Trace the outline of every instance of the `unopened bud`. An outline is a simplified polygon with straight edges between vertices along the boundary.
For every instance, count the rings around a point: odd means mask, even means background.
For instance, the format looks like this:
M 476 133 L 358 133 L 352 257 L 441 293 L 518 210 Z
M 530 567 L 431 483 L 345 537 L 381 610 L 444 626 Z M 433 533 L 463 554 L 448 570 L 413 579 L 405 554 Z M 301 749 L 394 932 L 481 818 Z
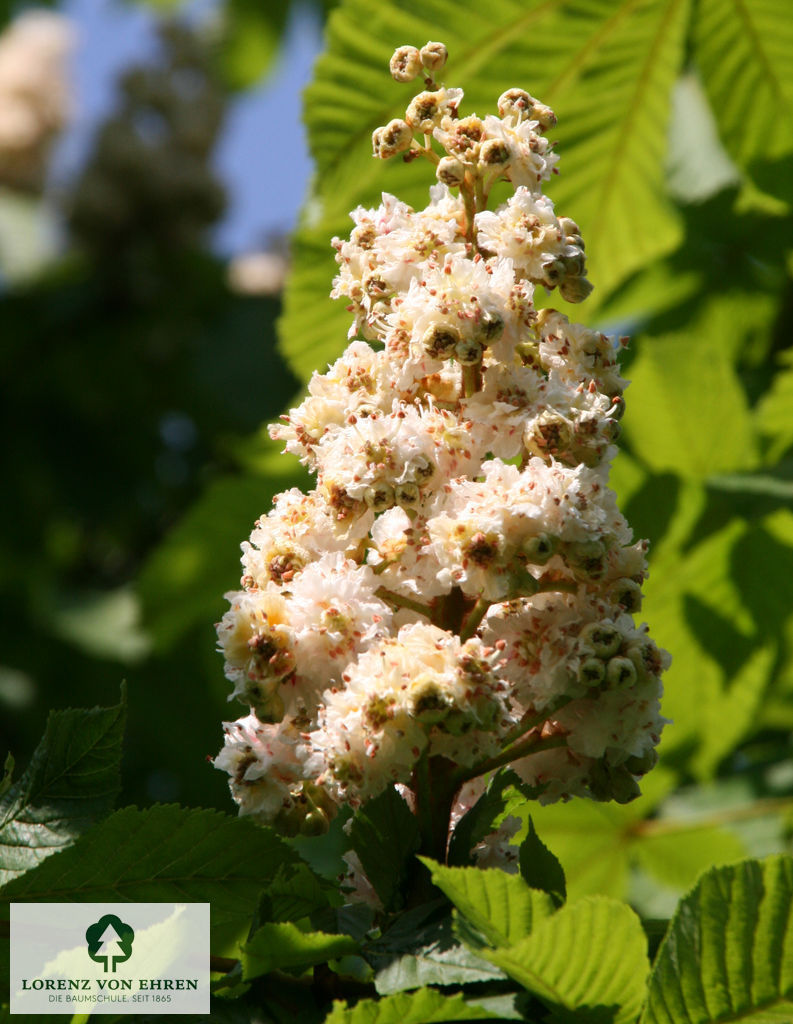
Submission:
M 528 563 L 539 565 L 543 565 L 551 558 L 555 551 L 557 546 L 557 539 L 552 535 L 545 533 L 541 533 L 537 535 L 529 538 L 522 544 L 522 551 Z
M 439 70 L 445 65 L 448 55 L 447 48 L 443 43 L 430 41 L 421 48 L 420 55 L 421 62 L 426 69 L 432 72 Z
M 440 111 L 440 98 L 438 93 L 424 91 L 414 97 L 407 109 L 405 119 L 413 130 L 426 134 L 432 132 Z
M 615 602 L 621 606 L 625 611 L 631 614 L 637 612 L 641 609 L 642 599 L 642 592 L 640 584 L 629 578 L 625 578 L 620 580 L 611 587 L 610 594 Z
M 454 357 L 462 366 L 478 364 L 482 360 L 483 350 L 481 344 L 476 340 L 472 338 L 463 338 L 456 345 L 454 351 Z
M 406 45 L 397 48 L 390 59 L 389 66 L 392 77 L 399 82 L 409 82 L 413 80 L 420 74 L 422 67 L 422 58 L 419 50 L 413 46 Z
M 536 120 L 539 124 L 541 130 L 544 132 L 556 125 L 557 121 L 556 115 L 550 107 L 535 100 L 533 101 L 531 110 L 529 115 L 532 120 Z
M 637 673 L 636 668 L 631 659 L 626 657 L 612 657 L 609 661 L 606 668 L 606 677 L 610 686 L 616 689 L 626 689 L 633 685 L 637 679 Z
M 499 114 L 501 117 L 516 116 L 519 120 L 526 116 L 536 101 L 531 96 L 528 92 L 519 88 L 511 88 L 503 93 L 499 98 L 497 104 Z
M 394 489 L 395 501 L 400 507 L 407 508 L 416 507 L 420 502 L 421 497 L 419 488 L 414 482 L 403 482 L 395 485 Z
M 481 146 L 479 159 L 481 164 L 490 168 L 504 167 L 510 162 L 511 156 L 508 146 L 501 139 L 488 139 Z
M 451 155 L 441 158 L 436 168 L 436 175 L 438 180 L 449 187 L 459 187 L 463 182 L 465 174 L 465 168 L 461 161 Z
M 582 629 L 580 636 L 581 641 L 595 652 L 599 657 L 608 658 L 615 654 L 619 648 L 623 638 L 620 633 L 615 627 L 602 623 L 590 623 Z
M 401 119 L 392 119 L 388 124 L 376 130 L 372 137 L 374 155 L 381 159 L 387 159 L 399 153 L 410 149 L 413 139 L 413 132 L 407 122 Z
M 591 579 L 600 579 L 605 573 L 606 568 L 605 561 L 606 550 L 604 543 L 594 540 L 589 541 L 573 542 L 567 545 L 565 553 L 569 563 L 579 574 Z
M 318 836 L 327 833 L 329 826 L 328 818 L 324 811 L 318 808 L 314 808 L 303 820 L 299 830 L 301 835 L 308 836 Z
M 364 500 L 369 508 L 376 512 L 380 512 L 392 507 L 395 502 L 394 488 L 390 485 L 386 483 L 381 482 L 366 488 L 364 495 Z
M 636 776 L 641 776 L 649 772 L 658 763 L 658 752 L 653 748 L 640 756 L 630 756 L 623 765 L 630 773 Z
M 552 258 L 543 264 L 543 284 L 550 288 L 554 287 L 564 280 L 567 274 L 567 267 L 565 261 L 560 258 Z
M 486 345 L 500 337 L 504 329 L 504 321 L 500 314 L 494 311 L 484 310 L 478 325 L 479 338 L 482 343 Z
M 559 217 L 559 225 L 562 231 L 565 236 L 580 235 L 580 229 L 578 225 L 575 221 L 568 217 Z
M 578 303 L 585 300 L 591 293 L 593 289 L 592 284 L 584 277 L 571 277 L 566 279 L 560 284 L 559 289 L 560 293 L 565 300 L 571 303 Z
M 605 677 L 605 667 L 604 663 L 600 658 L 594 657 L 590 657 L 583 660 L 580 665 L 578 675 L 579 680 L 585 685 L 591 688 L 600 685 L 603 681 Z
M 443 360 L 451 357 L 461 339 L 460 331 L 454 326 L 443 324 L 434 324 L 428 328 L 422 338 L 422 346 L 427 353 L 434 358 Z

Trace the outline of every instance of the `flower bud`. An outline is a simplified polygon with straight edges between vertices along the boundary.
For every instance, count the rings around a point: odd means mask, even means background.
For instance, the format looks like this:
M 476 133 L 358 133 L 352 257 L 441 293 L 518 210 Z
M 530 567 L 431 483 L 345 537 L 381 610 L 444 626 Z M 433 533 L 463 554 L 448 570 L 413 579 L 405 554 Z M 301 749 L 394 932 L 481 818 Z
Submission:
M 610 589 L 610 594 L 613 600 L 618 604 L 627 612 L 631 614 L 637 612 L 641 609 L 642 599 L 642 592 L 640 584 L 634 580 L 629 578 L 624 578 L 616 582 Z
M 480 151 L 480 163 L 485 166 L 491 168 L 504 167 L 510 162 L 511 156 L 510 151 L 506 144 L 500 139 L 488 139 L 482 145 Z
M 419 50 L 413 46 L 406 45 L 397 48 L 390 59 L 389 66 L 392 77 L 399 82 L 409 82 L 413 80 L 420 74 L 422 67 L 422 59 Z
M 559 286 L 559 290 L 563 298 L 570 303 L 578 303 L 584 300 L 591 294 L 593 287 L 591 283 L 584 277 L 571 277 L 563 281 Z
M 392 119 L 388 124 L 375 130 L 372 137 L 374 155 L 381 159 L 387 159 L 399 153 L 410 149 L 413 139 L 413 132 L 409 125 L 402 119 Z
M 436 175 L 438 180 L 449 187 L 459 187 L 464 180 L 465 170 L 464 166 L 460 160 L 452 156 L 444 156 L 439 162 L 436 168 Z
M 636 668 L 632 660 L 627 657 L 612 657 L 609 661 L 606 667 L 606 677 L 610 686 L 616 689 L 626 689 L 633 685 L 637 679 L 637 673 Z
M 456 345 L 454 351 L 454 357 L 462 366 L 471 365 L 475 365 L 481 361 L 483 352 L 482 345 L 476 340 L 472 338 L 463 338 Z
M 590 688 L 598 686 L 602 683 L 605 677 L 605 667 L 604 663 L 600 658 L 594 657 L 588 657 L 581 662 L 578 674 L 579 681 Z
M 412 129 L 426 134 L 432 132 L 441 110 L 441 99 L 438 93 L 424 91 L 414 97 L 407 109 L 405 119 Z
M 394 489 L 395 501 L 401 508 L 411 508 L 416 507 L 420 503 L 421 497 L 419 487 L 413 482 L 404 482 L 395 485 Z
M 576 570 L 578 575 L 582 575 L 593 580 L 602 578 L 606 570 L 605 559 L 606 551 L 605 546 L 602 542 L 595 540 L 574 542 L 567 545 L 565 553 L 569 564 Z
M 541 130 L 544 132 L 556 125 L 557 121 L 556 115 L 552 109 L 546 105 L 534 100 L 532 106 L 529 116 L 532 120 L 536 120 L 539 124 Z
M 622 640 L 620 632 L 614 627 L 604 623 L 590 623 L 581 630 L 580 639 L 587 648 L 591 648 L 595 654 L 602 658 L 608 658 L 615 654 L 619 648 Z
M 510 116 L 517 117 L 519 120 L 525 117 L 536 101 L 531 96 L 528 92 L 519 88 L 511 88 L 503 93 L 499 98 L 497 104 L 499 114 L 502 118 Z
M 484 310 L 478 324 L 478 328 L 479 338 L 484 346 L 500 337 L 504 329 L 504 321 L 499 313 L 487 310 Z
M 446 46 L 443 43 L 430 41 L 420 49 L 420 56 L 421 62 L 425 68 L 431 72 L 439 70 L 446 64 L 448 54 Z
M 659 758 L 656 749 L 652 748 L 644 754 L 640 756 L 630 756 L 623 765 L 632 775 L 641 776 L 649 772 L 657 763 Z
M 543 565 L 553 556 L 557 546 L 557 538 L 547 533 L 541 533 L 537 535 L 529 538 L 523 543 L 522 548 L 523 553 L 526 559 L 530 564 Z
M 562 216 L 558 219 L 560 228 L 565 236 L 569 236 L 573 235 L 580 236 L 580 229 L 577 223 L 570 218 Z
M 395 497 L 394 488 L 386 483 L 380 482 L 367 488 L 364 493 L 364 500 L 369 508 L 376 512 L 381 512 L 393 506 L 395 502 Z
M 304 836 L 318 836 L 327 833 L 329 828 L 329 823 L 327 815 L 322 809 L 315 808 L 307 814 L 300 825 L 299 830 L 300 834 Z
M 461 339 L 460 331 L 454 326 L 443 324 L 434 324 L 428 328 L 422 338 L 422 346 L 427 353 L 434 358 L 443 360 L 451 357 Z

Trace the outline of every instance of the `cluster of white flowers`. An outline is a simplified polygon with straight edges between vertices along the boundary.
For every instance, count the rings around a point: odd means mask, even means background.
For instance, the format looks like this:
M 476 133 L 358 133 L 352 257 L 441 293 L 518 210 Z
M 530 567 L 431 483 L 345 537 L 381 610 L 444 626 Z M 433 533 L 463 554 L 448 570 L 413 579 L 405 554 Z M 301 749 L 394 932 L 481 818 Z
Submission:
M 18 16 L 0 36 L 0 184 L 16 189 L 37 191 L 42 185 L 51 143 L 66 124 L 71 110 L 71 100 L 66 66 L 73 44 L 73 33 L 67 18 L 49 11 L 28 11 Z
M 439 765 L 457 792 L 457 817 L 482 789 L 478 777 L 508 763 L 544 802 L 578 796 L 625 801 L 639 793 L 636 779 L 652 767 L 661 730 L 660 677 L 669 659 L 634 621 L 646 572 L 646 545 L 633 539 L 607 482 L 624 406 L 616 340 L 574 323 L 555 310 L 535 308 L 536 287 L 577 302 L 588 294 L 583 243 L 576 223 L 557 214 L 541 190 L 558 160 L 543 133 L 556 122 L 552 112 L 519 88 L 499 97 L 499 117 L 459 117 L 462 90 L 441 87 L 433 78 L 446 59 L 441 43 L 399 48 L 392 61 L 393 76 L 406 82 L 423 72 L 426 89 L 411 101 L 404 116 L 374 131 L 375 156 L 427 157 L 438 173 L 427 208 L 417 212 L 388 194 L 374 210 L 356 209 L 350 239 L 334 241 L 339 269 L 332 295 L 347 298 L 353 319 L 347 351 L 323 374 L 313 375 L 306 399 L 270 431 L 317 476 L 314 491 L 281 493 L 243 546 L 244 579 L 217 631 L 236 695 L 252 712 L 226 729 L 226 746 L 214 763 L 228 772 L 241 812 L 313 832 L 343 803 L 359 805 L 394 783 L 420 805 L 422 780 Z M 513 196 L 495 210 L 486 209 L 488 193 L 498 179 L 512 182 Z

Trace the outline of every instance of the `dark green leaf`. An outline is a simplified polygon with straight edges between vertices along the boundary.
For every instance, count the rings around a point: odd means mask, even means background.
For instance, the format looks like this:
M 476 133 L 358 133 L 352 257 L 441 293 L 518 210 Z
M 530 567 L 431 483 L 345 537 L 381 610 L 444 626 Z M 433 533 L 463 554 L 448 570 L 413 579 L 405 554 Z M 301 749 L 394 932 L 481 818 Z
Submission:
M 484 793 L 459 821 L 455 827 L 449 844 L 448 861 L 449 865 L 465 865 L 471 863 L 471 850 L 489 834 L 496 830 L 516 789 L 524 792 L 528 789 L 510 769 L 501 769 L 492 776 Z
M 642 1024 L 703 1024 L 738 1021 L 754 1024 L 784 1023 L 793 1018 L 793 860 L 788 857 L 773 857 L 763 861 L 749 861 L 708 871 L 679 905 L 660 948 L 650 980 L 648 1002 L 641 1019 Z
M 0 885 L 36 866 L 52 854 L 68 846 L 95 822 L 110 811 L 120 786 L 120 762 L 127 699 L 122 691 L 121 703 L 110 708 L 72 709 L 51 712 L 42 738 L 27 769 L 17 782 L 9 787 L 0 800 Z
M 276 446 L 272 445 L 261 467 L 262 475 L 224 478 L 215 481 L 155 551 L 144 566 L 138 580 L 138 591 L 142 600 L 145 624 L 159 650 L 168 650 L 195 624 L 217 621 L 225 609 L 222 594 L 226 591 L 239 586 L 240 567 L 234 552 L 238 551 L 241 538 L 248 536 L 257 517 L 268 512 L 272 498 L 278 491 L 305 483 L 307 476 L 294 459 L 281 455 Z
M 386 995 L 400 991 L 419 988 L 428 985 L 457 985 L 475 982 L 503 980 L 504 974 L 463 946 L 453 936 L 449 914 L 439 920 L 435 920 L 421 929 L 414 929 L 414 938 L 410 946 L 412 950 L 393 957 L 386 965 L 378 970 L 375 979 L 375 985 L 379 994 Z M 380 944 L 367 948 L 367 955 L 377 967 L 378 958 L 373 959 L 372 954 L 379 952 Z M 383 942 L 389 939 L 389 933 L 385 934 Z
M 159 805 L 143 810 L 129 807 L 116 812 L 61 853 L 7 884 L 1 892 L 0 916 L 7 917 L 9 901 L 62 902 L 179 901 L 210 902 L 212 906 L 213 953 L 236 952 L 235 940 L 245 936 L 260 889 L 282 864 L 294 863 L 298 855 L 271 830 L 254 825 L 249 819 L 229 817 L 216 811 Z
M 386 909 L 394 909 L 402 898 L 402 886 L 414 853 L 419 849 L 420 839 L 417 818 L 411 813 L 404 799 L 390 785 L 381 795 L 370 801 L 358 811 L 353 819 L 349 834 L 352 848 L 358 856 L 368 878 Z
M 337 886 L 331 886 L 312 872 L 307 864 L 301 862 L 281 865 L 273 878 L 267 885 L 262 894 L 259 907 L 259 917 L 262 922 L 274 922 L 297 921 L 332 905 L 337 905 L 342 901 Z
M 519 852 L 520 873 L 526 883 L 532 888 L 541 890 L 549 894 L 557 907 L 564 903 L 566 896 L 566 881 L 564 871 L 560 862 L 538 837 L 531 818 L 529 816 L 529 830 L 526 838 L 521 844 Z

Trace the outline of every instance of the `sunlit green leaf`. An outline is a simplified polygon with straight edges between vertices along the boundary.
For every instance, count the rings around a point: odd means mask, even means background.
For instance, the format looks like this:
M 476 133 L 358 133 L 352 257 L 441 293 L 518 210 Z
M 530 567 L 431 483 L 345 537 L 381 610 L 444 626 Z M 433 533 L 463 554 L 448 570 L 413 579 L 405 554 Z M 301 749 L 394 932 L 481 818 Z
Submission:
M 325 1020 L 325 1024 L 434 1024 L 444 1022 L 493 1019 L 500 1017 L 497 1012 L 487 1011 L 475 1005 L 469 1005 L 460 993 L 452 996 L 425 987 L 413 993 L 400 993 L 377 1000 L 365 999 L 350 1007 L 340 1001 L 336 1001 L 331 1012 Z
M 578 221 L 590 252 L 590 276 L 603 297 L 630 273 L 660 254 L 672 250 L 680 238 L 680 224 L 663 190 L 665 131 L 671 91 L 683 58 L 683 39 L 688 17 L 688 0 L 659 0 L 638 6 L 630 0 L 592 0 L 574 7 L 559 0 L 495 0 L 485 8 L 467 7 L 464 19 L 450 17 L 448 0 L 408 0 L 370 5 L 364 0 L 345 0 L 329 19 L 327 50 L 317 63 L 315 78 L 305 97 L 309 139 L 318 170 L 314 194 L 309 198 L 295 244 L 294 270 L 287 289 L 281 331 L 283 350 L 302 377 L 336 357 L 343 348 L 350 316 L 326 300 L 335 267 L 328 244 L 331 236 L 349 234 L 348 212 L 359 204 L 376 205 L 383 189 L 414 205 L 425 206 L 433 174 L 417 162 L 407 167 L 395 160 L 388 167 L 371 158 L 371 131 L 395 116 L 402 116 L 413 92 L 389 79 L 387 62 L 396 44 L 442 38 L 451 53 L 442 80 L 465 89 L 464 112 L 488 113 L 503 90 L 520 84 L 554 107 L 560 122 L 554 132 L 562 158 L 561 175 L 548 189 L 560 212 Z
M 782 1024 L 793 1016 L 793 859 L 775 856 L 764 861 L 749 861 L 708 871 L 679 906 L 663 942 L 649 982 L 648 1003 L 641 1019 L 642 1024 L 703 1024 L 738 1021 L 754 1024 Z
M 760 185 L 791 202 L 793 198 L 791 171 L 793 164 L 793 25 L 787 0 L 701 0 L 695 7 L 693 26 L 693 55 L 701 74 L 725 147 L 739 166 L 758 176 Z
M 618 1024 L 633 1024 L 644 1001 L 646 978 L 649 971 L 645 935 L 638 917 L 627 905 L 604 897 L 586 897 L 575 903 L 569 904 L 538 924 L 529 936 L 510 948 L 482 951 L 483 955 L 551 1007 L 574 1012 L 569 1018 L 563 1015 L 556 1018 L 574 1020 L 581 1023 L 608 1020 Z
M 357 952 L 358 945 L 350 936 L 328 934 L 321 932 L 305 932 L 290 922 L 272 922 L 263 924 L 243 947 L 241 957 L 244 979 L 249 980 L 277 969 L 305 968 L 332 959 Z
M 430 870 L 433 881 L 492 946 L 513 945 L 532 932 L 538 922 L 549 916 L 555 908 L 551 897 L 546 893 L 530 888 L 519 875 L 512 875 L 497 869 L 482 869 L 474 867 L 449 868 L 422 857 Z

